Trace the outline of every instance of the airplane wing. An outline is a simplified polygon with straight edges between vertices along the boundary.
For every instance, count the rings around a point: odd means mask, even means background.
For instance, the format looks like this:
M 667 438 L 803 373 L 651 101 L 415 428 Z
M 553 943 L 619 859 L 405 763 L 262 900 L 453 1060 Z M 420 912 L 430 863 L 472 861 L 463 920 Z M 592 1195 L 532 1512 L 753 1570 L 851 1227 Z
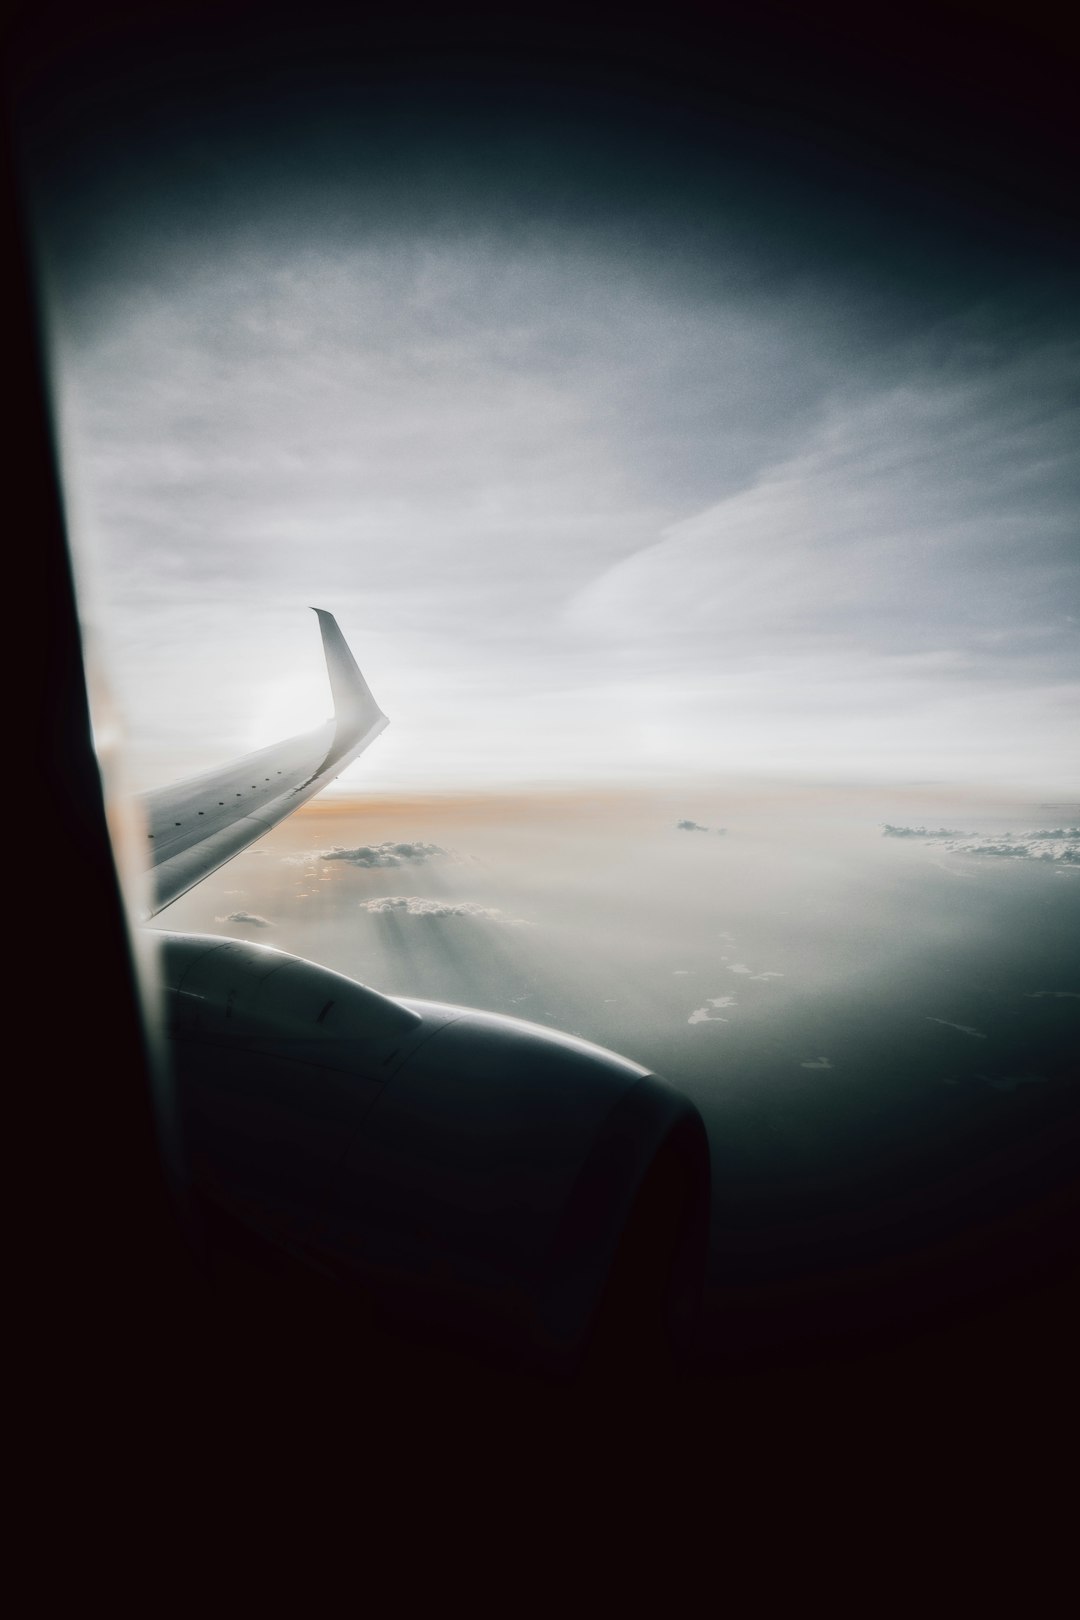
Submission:
M 149 914 L 155 914 L 260 837 L 315 795 L 374 740 L 390 721 L 379 708 L 331 613 L 316 608 L 334 703 L 334 719 L 313 730 L 245 756 L 231 765 L 142 796 L 141 801 L 146 821 L 147 866 L 153 868 L 153 899 Z

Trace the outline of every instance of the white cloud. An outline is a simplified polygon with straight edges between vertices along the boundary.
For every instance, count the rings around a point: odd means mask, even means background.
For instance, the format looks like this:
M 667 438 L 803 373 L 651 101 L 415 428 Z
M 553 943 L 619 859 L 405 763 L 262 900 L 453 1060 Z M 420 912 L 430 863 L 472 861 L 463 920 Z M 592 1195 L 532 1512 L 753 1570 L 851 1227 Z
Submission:
M 1071 391 L 1077 359 L 1043 353 L 961 377 L 920 368 L 915 358 L 907 381 L 891 388 L 831 397 L 814 429 L 741 491 L 670 528 L 656 544 L 616 564 L 577 598 L 574 611 L 608 634 L 723 635 L 726 655 L 783 645 L 794 634 L 803 650 L 856 639 L 893 647 L 939 654 L 978 639 L 980 628 L 1008 633 L 1023 611 L 1050 612 L 1057 568 L 1067 560 L 1068 516 L 1033 506 L 1028 479 L 1039 454 L 1048 457 L 1043 473 L 1066 473 L 1071 455 Z M 962 578 L 963 620 L 943 593 Z M 1015 546 L 1017 517 L 1024 522 L 1026 546 Z M 1040 550 L 1050 566 L 1049 575 L 1032 567 Z
M 228 922 L 239 923 L 262 929 L 270 928 L 274 925 L 266 918 L 260 915 L 243 911 L 237 911 L 225 916 L 214 919 L 220 923 Z
M 1037 860 L 1064 865 L 1080 864 L 1080 826 L 1050 830 L 1038 829 L 1029 832 L 980 835 L 976 835 L 965 840 L 947 842 L 944 847 L 952 853 L 973 855 Z
M 494 920 L 502 915 L 498 909 L 486 907 L 473 902 L 450 903 L 416 896 L 393 896 L 376 898 L 361 903 L 361 908 L 373 914 L 392 914 L 429 918 L 466 917 L 489 920 Z
M 883 836 L 895 838 L 919 838 L 927 840 L 944 839 L 971 836 L 958 829 L 941 828 L 931 829 L 924 826 L 917 827 L 887 824 L 883 825 Z
M 693 1011 L 687 1021 L 690 1025 L 705 1022 L 729 1022 L 727 1018 L 718 1016 L 709 1009 L 729 1009 L 737 1006 L 737 998 L 731 995 L 721 995 L 707 998 L 705 1005 Z
M 446 851 L 436 844 L 419 840 L 407 842 L 386 841 L 376 845 L 365 845 L 350 849 L 337 847 L 321 855 L 324 861 L 342 861 L 361 868 L 381 867 L 396 867 L 406 863 L 423 863 L 433 856 L 446 855 Z
M 1080 863 L 1080 827 L 1073 825 L 1054 828 L 1037 828 L 1016 832 L 1010 831 L 986 833 L 939 827 L 893 825 L 885 823 L 882 836 L 900 839 L 919 839 L 927 843 L 940 843 L 949 853 L 1043 860 L 1067 865 Z
M 858 759 L 864 773 L 946 761 L 952 777 L 1008 770 L 1025 778 L 1037 759 L 1047 781 L 1056 780 L 1080 697 L 1075 664 L 1075 630 L 1062 611 L 1062 593 L 1076 589 L 1074 461 L 1078 353 L 1035 351 L 1007 360 L 1001 350 L 981 365 L 925 366 L 914 353 L 906 379 L 897 386 L 837 392 L 825 402 L 817 427 L 792 443 L 789 455 L 756 471 L 743 489 L 667 529 L 655 544 L 613 564 L 573 598 L 567 619 L 617 649 L 637 647 L 640 662 L 655 664 L 671 709 L 665 751 L 670 760 L 706 749 L 729 761 L 793 765 Z M 683 671 L 682 692 L 667 671 Z

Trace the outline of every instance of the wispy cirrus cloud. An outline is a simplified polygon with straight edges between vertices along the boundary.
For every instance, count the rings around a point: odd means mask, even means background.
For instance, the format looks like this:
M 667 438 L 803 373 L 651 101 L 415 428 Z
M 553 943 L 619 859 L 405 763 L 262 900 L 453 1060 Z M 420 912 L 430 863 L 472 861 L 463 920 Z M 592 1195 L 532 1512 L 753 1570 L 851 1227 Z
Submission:
M 866 765 L 889 756 L 894 767 L 952 749 L 953 764 L 990 773 L 1007 751 L 1010 768 L 1041 755 L 1049 775 L 1080 697 L 1077 618 L 1064 603 L 1076 583 L 1075 527 L 1080 350 L 966 353 L 959 332 L 947 362 L 931 367 L 913 351 L 908 376 L 888 387 L 840 390 L 825 400 L 815 425 L 794 435 L 789 455 L 758 470 L 745 488 L 670 528 L 652 545 L 614 564 L 578 593 L 568 608 L 569 621 L 615 648 L 634 642 L 666 670 L 686 671 L 683 700 L 672 702 L 675 724 L 735 756 L 804 765 L 861 751 Z
M 325 712 L 325 682 L 298 604 L 322 598 L 336 610 L 388 713 L 406 716 L 361 763 L 365 781 L 572 778 L 708 769 L 912 775 L 1055 777 L 1078 700 L 1075 530 L 1080 346 L 1062 313 L 1045 318 L 1029 293 L 1011 309 L 966 308 L 954 298 L 930 319 L 846 281 L 792 284 L 777 267 L 712 250 L 692 274 L 626 249 L 618 236 L 553 228 L 505 233 L 475 223 L 464 236 L 335 230 L 299 245 L 238 223 L 208 247 L 151 239 L 130 255 L 126 277 L 96 285 L 55 320 L 66 483 L 77 538 L 101 563 L 99 596 L 111 607 L 113 673 L 134 739 L 200 748 L 208 761 L 304 727 Z

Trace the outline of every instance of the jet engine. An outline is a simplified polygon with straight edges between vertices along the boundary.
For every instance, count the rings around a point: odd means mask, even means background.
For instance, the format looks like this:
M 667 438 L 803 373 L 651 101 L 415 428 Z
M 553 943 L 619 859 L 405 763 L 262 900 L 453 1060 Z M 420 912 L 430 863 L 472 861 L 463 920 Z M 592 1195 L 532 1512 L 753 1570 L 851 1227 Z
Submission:
M 572 1369 L 597 1335 L 678 1348 L 690 1340 L 703 1279 L 709 1215 L 709 1159 L 704 1124 L 691 1103 L 649 1071 L 587 1041 L 519 1020 L 430 1001 L 388 997 L 328 969 L 271 948 L 219 937 L 158 934 L 174 1082 L 192 1187 L 201 1198 L 252 1232 L 377 1303 L 377 1309 L 504 1350 L 548 1369 Z

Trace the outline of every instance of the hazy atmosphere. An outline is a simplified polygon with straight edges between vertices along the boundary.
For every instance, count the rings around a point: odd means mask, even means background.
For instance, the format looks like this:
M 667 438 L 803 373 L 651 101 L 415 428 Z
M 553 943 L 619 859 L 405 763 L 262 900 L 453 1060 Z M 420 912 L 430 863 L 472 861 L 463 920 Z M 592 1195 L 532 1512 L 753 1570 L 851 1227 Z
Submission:
M 333 608 L 396 727 L 363 771 L 371 785 L 624 777 L 706 769 L 987 780 L 1038 788 L 1064 782 L 1076 736 L 1076 455 L 1080 350 L 1030 308 L 970 304 L 922 311 L 822 272 L 794 281 L 722 240 L 695 273 L 676 275 L 632 241 L 540 223 L 498 235 L 472 227 L 450 242 L 439 231 L 330 233 L 324 244 L 264 242 L 252 228 L 168 257 L 93 293 L 89 319 L 57 323 L 63 446 L 77 530 L 109 643 L 113 678 L 135 742 L 156 753 L 199 736 L 207 757 L 270 741 L 322 714 L 317 647 L 306 603 Z
M 439 59 L 416 76 L 366 64 L 367 92 L 353 94 L 310 58 L 264 86 L 249 63 L 227 94 L 186 59 L 200 39 L 194 24 L 170 42 L 183 51 L 102 86 L 99 116 L 68 131 L 68 104 L 33 131 L 40 179 L 34 196 L 66 496 L 86 615 L 124 721 L 136 786 L 150 785 L 310 725 L 327 707 L 310 603 L 334 611 L 394 726 L 348 780 L 354 791 L 593 780 L 650 781 L 702 771 L 849 781 L 947 779 L 1059 798 L 1076 793 L 1080 331 L 1064 220 L 957 191 L 944 201 L 868 160 L 692 88 L 568 84 L 527 57 L 483 79 Z

